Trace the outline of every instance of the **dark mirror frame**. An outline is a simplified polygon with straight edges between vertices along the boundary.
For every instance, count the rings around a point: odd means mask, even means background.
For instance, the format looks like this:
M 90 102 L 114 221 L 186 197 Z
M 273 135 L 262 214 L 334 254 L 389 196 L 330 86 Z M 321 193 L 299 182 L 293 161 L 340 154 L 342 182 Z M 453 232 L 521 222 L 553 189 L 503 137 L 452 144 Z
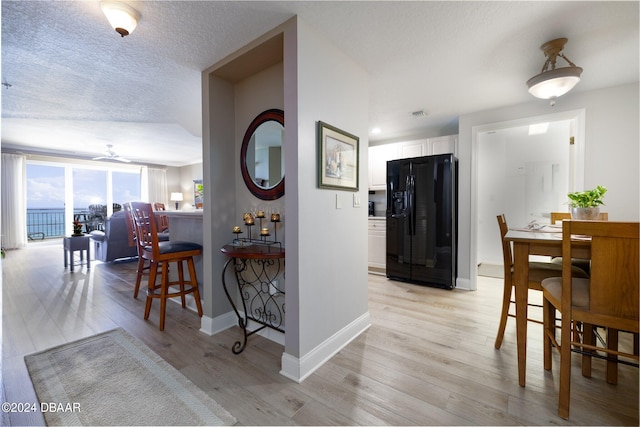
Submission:
M 248 170 L 246 159 L 248 146 L 255 131 L 260 125 L 268 121 L 275 121 L 279 123 L 284 127 L 284 111 L 277 109 L 270 109 L 259 114 L 251 123 L 245 133 L 241 147 L 240 160 L 241 171 L 244 182 L 251 193 L 258 198 L 264 200 L 276 200 L 284 195 L 285 176 L 274 186 L 270 188 L 262 188 L 254 182 Z

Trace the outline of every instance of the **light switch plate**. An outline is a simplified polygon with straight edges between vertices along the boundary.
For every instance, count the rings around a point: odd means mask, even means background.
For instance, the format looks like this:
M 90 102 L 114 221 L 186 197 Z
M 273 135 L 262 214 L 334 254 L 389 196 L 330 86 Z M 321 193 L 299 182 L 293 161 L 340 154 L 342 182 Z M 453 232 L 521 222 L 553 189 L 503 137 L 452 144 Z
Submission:
M 336 193 L 336 209 L 342 209 L 342 203 L 340 198 L 340 194 L 338 193 Z
M 360 202 L 360 194 L 358 193 L 354 193 L 353 196 L 353 207 L 355 208 L 359 208 L 361 203 Z

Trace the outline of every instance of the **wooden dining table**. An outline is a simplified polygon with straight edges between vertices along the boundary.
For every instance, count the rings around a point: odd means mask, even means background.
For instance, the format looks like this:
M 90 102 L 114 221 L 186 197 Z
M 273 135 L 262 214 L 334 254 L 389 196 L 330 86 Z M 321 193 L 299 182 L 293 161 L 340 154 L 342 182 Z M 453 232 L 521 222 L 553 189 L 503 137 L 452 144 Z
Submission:
M 526 356 L 527 344 L 528 290 L 529 260 L 530 255 L 553 256 L 551 257 L 562 256 L 562 229 L 560 225 L 555 226 L 546 226 L 538 230 L 522 229 L 510 229 L 505 236 L 506 241 L 513 242 L 514 266 L 514 279 L 516 306 L 516 325 L 519 385 L 524 387 L 526 382 Z M 572 244 L 573 250 L 572 257 L 590 259 L 590 239 L 575 238 Z

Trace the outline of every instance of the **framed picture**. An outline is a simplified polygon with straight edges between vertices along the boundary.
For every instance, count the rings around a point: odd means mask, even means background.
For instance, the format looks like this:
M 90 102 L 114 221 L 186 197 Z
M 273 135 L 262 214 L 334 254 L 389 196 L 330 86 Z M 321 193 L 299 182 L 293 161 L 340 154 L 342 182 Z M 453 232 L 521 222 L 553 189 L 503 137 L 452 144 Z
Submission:
M 318 144 L 318 160 L 319 164 L 318 169 L 319 174 L 318 183 L 318 187 L 323 188 L 338 189 L 350 191 L 358 191 L 359 187 L 359 138 L 353 135 L 318 120 L 317 136 Z
M 196 209 L 202 209 L 203 207 L 203 200 L 204 196 L 203 189 L 203 180 L 194 180 L 194 205 Z

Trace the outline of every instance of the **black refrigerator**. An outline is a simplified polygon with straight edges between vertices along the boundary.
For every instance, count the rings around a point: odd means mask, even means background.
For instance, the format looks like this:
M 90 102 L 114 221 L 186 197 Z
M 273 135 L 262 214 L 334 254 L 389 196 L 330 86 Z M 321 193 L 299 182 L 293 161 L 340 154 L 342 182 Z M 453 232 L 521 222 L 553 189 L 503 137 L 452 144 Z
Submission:
M 424 285 L 436 286 L 451 289 L 455 287 L 457 274 L 457 166 L 458 162 L 453 153 L 387 161 L 386 256 L 386 274 L 388 278 Z

